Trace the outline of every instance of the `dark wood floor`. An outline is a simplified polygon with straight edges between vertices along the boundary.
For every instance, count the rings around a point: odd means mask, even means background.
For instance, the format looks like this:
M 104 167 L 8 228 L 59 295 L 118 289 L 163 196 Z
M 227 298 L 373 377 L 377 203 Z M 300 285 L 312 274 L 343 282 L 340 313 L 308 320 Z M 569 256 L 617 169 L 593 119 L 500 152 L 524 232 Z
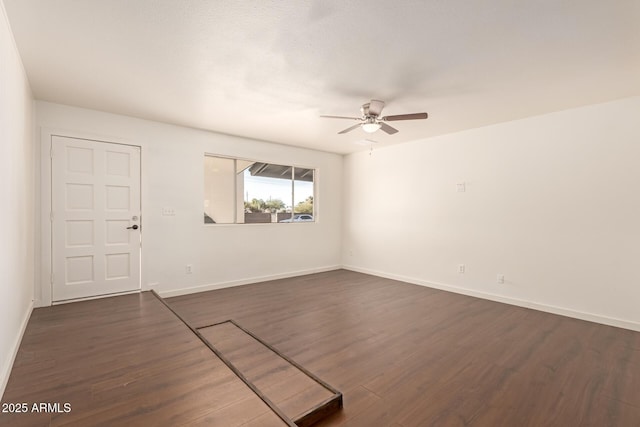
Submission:
M 36 309 L 32 314 L 3 398 L 2 403 L 28 403 L 29 413 L 0 413 L 0 426 L 222 426 L 286 426 L 283 422 L 167 308 L 150 292 Z M 32 404 L 41 403 L 71 403 L 71 413 L 31 413 Z
M 172 298 L 167 301 L 192 324 L 202 326 L 232 318 L 342 392 L 345 406 L 342 413 L 318 425 L 323 426 L 525 426 L 640 426 L 640 333 L 346 271 L 325 273 Z
M 640 333 L 586 322 L 342 270 L 173 298 L 167 302 L 197 328 L 232 318 L 345 394 L 343 411 L 318 426 L 568 426 L 640 426 Z M 226 425 L 280 425 L 272 412 L 252 399 L 251 392 L 220 363 L 168 310 L 158 311 L 152 295 L 144 294 L 71 304 L 34 311 L 2 402 L 73 402 L 71 414 L 0 415 L 0 425 Z

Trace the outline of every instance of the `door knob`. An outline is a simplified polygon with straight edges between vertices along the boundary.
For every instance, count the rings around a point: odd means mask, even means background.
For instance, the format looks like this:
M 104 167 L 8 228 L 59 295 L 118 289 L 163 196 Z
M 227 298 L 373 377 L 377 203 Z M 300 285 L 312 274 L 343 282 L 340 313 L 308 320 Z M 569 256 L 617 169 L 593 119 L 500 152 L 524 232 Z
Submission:
M 139 228 L 138 225 L 134 224 L 133 226 L 127 227 L 127 229 L 131 229 L 136 230 Z

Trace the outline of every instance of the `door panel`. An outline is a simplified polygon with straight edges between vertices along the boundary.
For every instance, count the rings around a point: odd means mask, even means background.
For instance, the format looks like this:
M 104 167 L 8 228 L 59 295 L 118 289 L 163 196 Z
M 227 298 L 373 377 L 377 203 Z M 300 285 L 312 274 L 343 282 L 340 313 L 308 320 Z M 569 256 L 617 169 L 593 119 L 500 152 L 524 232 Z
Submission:
M 53 278 L 52 293 L 54 302 L 131 291 L 140 289 L 140 267 L 141 229 L 127 228 L 140 224 L 140 147 L 56 136 L 52 136 L 52 226 Z

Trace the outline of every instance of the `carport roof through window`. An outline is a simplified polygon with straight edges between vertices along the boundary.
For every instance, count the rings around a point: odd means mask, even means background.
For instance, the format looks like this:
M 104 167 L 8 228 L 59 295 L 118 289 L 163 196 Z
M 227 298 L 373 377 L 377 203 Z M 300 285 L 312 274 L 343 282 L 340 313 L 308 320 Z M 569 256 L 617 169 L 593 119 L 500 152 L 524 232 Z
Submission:
M 309 169 L 290 166 L 286 166 L 268 163 L 257 162 L 253 162 L 249 169 L 251 176 L 269 177 L 279 179 L 291 179 L 292 168 L 294 170 L 293 179 L 299 181 L 313 182 L 314 178 L 313 173 L 313 169 Z

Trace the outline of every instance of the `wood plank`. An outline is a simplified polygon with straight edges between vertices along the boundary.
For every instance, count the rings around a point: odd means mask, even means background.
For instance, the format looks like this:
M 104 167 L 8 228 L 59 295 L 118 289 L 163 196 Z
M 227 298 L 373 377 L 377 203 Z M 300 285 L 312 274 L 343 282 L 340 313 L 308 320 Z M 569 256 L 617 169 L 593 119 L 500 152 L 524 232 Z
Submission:
M 323 385 L 251 335 L 231 322 L 226 322 L 197 329 L 199 333 L 219 351 L 265 396 L 272 402 L 290 419 L 298 419 L 297 425 L 307 425 L 320 419 L 332 412 L 340 408 L 340 400 L 329 402 L 335 396 L 334 392 L 328 389 Z

